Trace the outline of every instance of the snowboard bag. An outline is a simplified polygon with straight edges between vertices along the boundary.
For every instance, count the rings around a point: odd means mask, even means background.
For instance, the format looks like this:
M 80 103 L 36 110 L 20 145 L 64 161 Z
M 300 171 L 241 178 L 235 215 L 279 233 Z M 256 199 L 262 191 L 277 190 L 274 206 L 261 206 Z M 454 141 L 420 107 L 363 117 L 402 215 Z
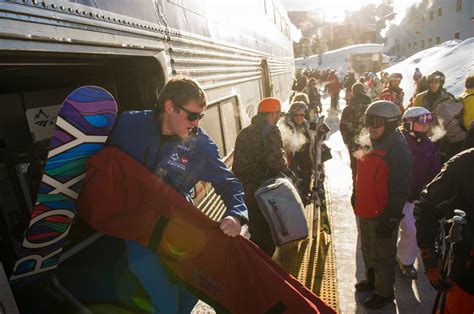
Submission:
M 265 181 L 262 185 L 254 194 L 259 207 L 269 226 L 273 241 L 276 246 L 280 246 L 290 242 L 306 238 L 308 235 L 308 228 L 306 219 L 304 213 L 304 206 L 297 190 L 289 178 L 285 176 L 279 176 Z
M 77 201 L 78 215 L 99 232 L 123 239 L 135 241 L 157 252 L 165 268 L 178 280 L 184 284 L 200 298 L 215 308 L 218 312 L 233 313 L 335 313 L 335 311 L 285 271 L 275 262 L 249 241 L 242 236 L 232 237 L 226 236 L 219 228 L 219 224 L 209 218 L 169 185 L 119 148 L 106 147 L 87 162 L 87 173 L 84 186 Z

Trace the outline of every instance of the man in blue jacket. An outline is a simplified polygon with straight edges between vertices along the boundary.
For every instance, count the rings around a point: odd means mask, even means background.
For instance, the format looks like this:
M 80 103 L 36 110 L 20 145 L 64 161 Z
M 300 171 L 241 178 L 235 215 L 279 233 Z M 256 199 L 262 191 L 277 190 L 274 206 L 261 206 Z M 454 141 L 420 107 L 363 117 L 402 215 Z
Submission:
M 202 181 L 210 182 L 225 203 L 227 210 L 219 228 L 227 235 L 233 237 L 240 234 L 241 226 L 248 221 L 247 209 L 243 200 L 244 194 L 242 185 L 219 157 L 218 148 L 209 136 L 198 127 L 199 121 L 204 115 L 206 104 L 206 96 L 201 86 L 194 80 L 184 77 L 176 77 L 169 80 L 160 93 L 155 111 L 123 112 L 107 142 L 111 146 L 119 147 L 159 176 L 190 201 L 192 191 L 197 182 Z M 167 273 L 161 264 L 159 256 L 149 249 L 133 241 L 125 241 L 128 257 L 129 268 L 135 274 L 150 297 L 155 313 L 190 313 L 198 299 L 184 287 L 171 281 Z

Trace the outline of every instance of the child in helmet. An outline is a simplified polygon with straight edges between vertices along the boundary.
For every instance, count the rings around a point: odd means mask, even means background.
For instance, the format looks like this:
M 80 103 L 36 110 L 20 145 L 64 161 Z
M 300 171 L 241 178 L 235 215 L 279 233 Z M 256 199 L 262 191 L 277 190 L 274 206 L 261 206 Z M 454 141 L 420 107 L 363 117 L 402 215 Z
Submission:
M 440 164 L 437 153 L 437 148 L 427 135 L 429 128 L 429 123 L 433 121 L 433 116 L 431 112 L 425 108 L 421 107 L 413 107 L 406 110 L 402 118 L 402 132 L 406 139 L 412 155 L 414 159 L 414 166 L 412 172 L 412 183 L 411 192 L 407 201 L 404 206 L 403 211 L 404 217 L 400 223 L 400 233 L 397 245 L 397 257 L 402 273 L 406 276 L 412 279 L 417 279 L 417 272 L 413 265 L 417 255 L 416 231 L 415 220 L 413 215 L 414 201 L 418 199 L 419 194 L 426 184 L 432 180 L 440 170 Z

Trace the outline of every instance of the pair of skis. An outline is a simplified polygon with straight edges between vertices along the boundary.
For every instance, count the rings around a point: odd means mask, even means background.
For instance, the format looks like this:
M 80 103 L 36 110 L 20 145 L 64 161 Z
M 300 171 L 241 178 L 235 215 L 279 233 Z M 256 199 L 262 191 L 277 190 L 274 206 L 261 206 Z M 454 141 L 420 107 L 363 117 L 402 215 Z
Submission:
M 327 234 L 331 234 L 331 230 L 328 215 L 324 184 L 325 176 L 322 158 L 322 151 L 323 143 L 330 128 L 324 123 L 325 116 L 321 116 L 316 118 L 315 125 L 316 136 L 315 134 L 315 144 L 312 153 L 314 157 L 314 173 L 312 190 L 313 208 L 313 213 L 312 230 L 313 238 L 316 238 L 321 230 Z

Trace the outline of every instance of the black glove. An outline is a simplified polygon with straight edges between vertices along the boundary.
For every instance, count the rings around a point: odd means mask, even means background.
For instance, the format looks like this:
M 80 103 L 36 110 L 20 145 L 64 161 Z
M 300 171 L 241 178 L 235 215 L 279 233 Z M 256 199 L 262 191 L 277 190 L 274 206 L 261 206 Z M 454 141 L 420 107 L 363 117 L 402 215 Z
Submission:
M 376 227 L 376 234 L 377 238 L 383 238 L 381 239 L 390 238 L 395 235 L 394 234 L 394 233 L 398 228 L 400 220 L 399 218 L 385 218 L 381 219 Z

